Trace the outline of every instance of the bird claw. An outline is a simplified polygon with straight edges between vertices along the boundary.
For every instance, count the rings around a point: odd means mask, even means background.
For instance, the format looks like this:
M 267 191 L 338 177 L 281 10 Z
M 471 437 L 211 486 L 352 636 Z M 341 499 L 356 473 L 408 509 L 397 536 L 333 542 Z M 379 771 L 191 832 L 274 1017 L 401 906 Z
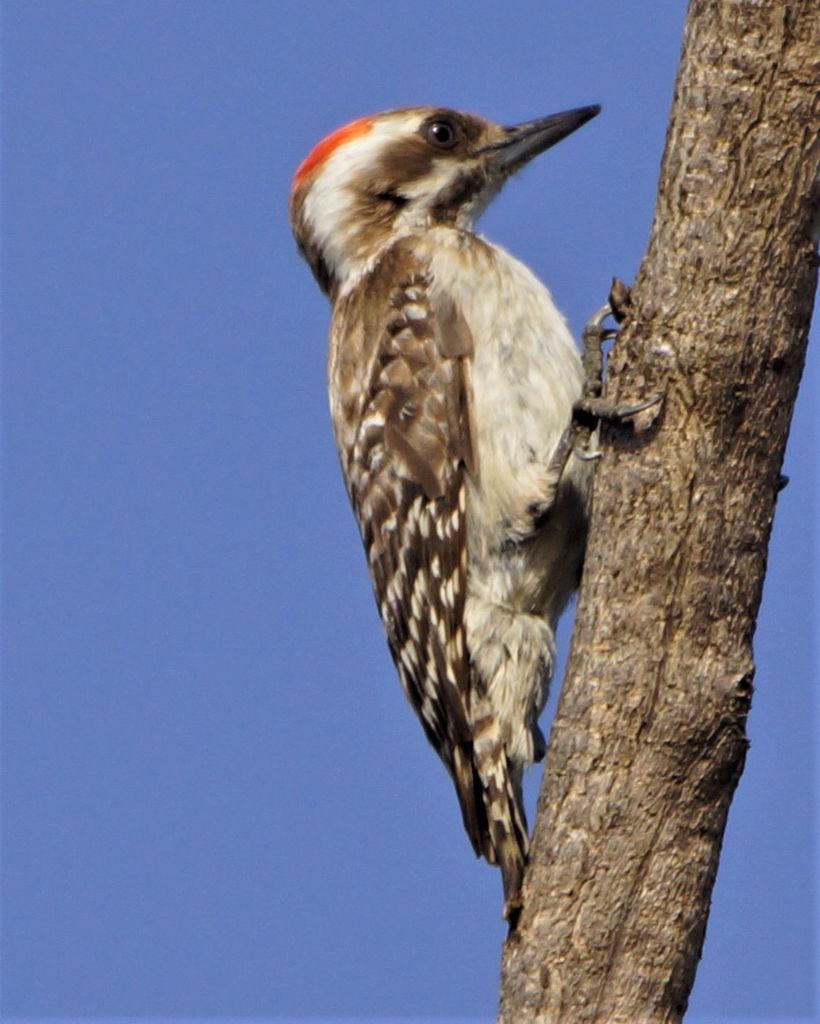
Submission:
M 601 421 L 617 424 L 632 421 L 637 430 L 638 424 L 633 418 L 650 409 L 659 408 L 663 401 L 663 395 L 657 394 L 637 403 L 615 403 L 603 397 L 604 358 L 603 345 L 618 336 L 618 328 L 605 328 L 604 323 L 611 316 L 620 322 L 626 317 L 630 304 L 630 289 L 615 278 L 608 303 L 597 311 L 586 324 L 582 334 L 584 349 L 582 359 L 585 376 L 582 396 L 573 406 L 573 419 L 582 444 L 575 449 L 578 456 L 587 460 L 599 457 L 589 446 L 593 431 Z M 578 451 L 585 451 L 587 455 L 580 455 Z M 648 424 L 641 424 L 641 429 L 645 429 Z
M 603 457 L 596 444 L 596 429 L 602 421 L 614 424 L 621 424 L 632 421 L 636 433 L 646 429 L 655 419 L 664 399 L 662 394 L 655 394 L 644 400 L 632 403 L 617 403 L 603 397 L 604 358 L 603 344 L 618 337 L 619 329 L 604 327 L 605 322 L 610 316 L 620 322 L 627 317 L 630 304 L 630 295 L 628 287 L 615 279 L 608 303 L 598 309 L 585 325 L 582 335 L 584 348 L 582 358 L 585 378 L 582 395 L 573 405 L 572 422 L 562 436 L 547 468 L 546 478 L 549 484 L 540 495 L 537 505 L 530 506 L 528 514 L 532 523 L 536 524 L 545 517 L 554 503 L 555 493 L 570 455 L 584 462 L 593 462 Z M 650 410 L 658 410 L 639 420 L 634 419 Z M 513 537 L 513 543 L 520 538 Z
M 600 459 L 603 453 L 598 450 L 591 450 L 587 447 L 579 447 L 581 446 L 573 448 L 573 453 L 576 458 L 582 461 L 594 461 Z
M 638 403 L 613 403 L 599 396 L 592 396 L 579 399 L 574 406 L 574 413 L 597 420 L 605 420 L 609 422 L 620 423 L 628 420 L 652 407 L 662 405 L 664 395 L 656 394 Z

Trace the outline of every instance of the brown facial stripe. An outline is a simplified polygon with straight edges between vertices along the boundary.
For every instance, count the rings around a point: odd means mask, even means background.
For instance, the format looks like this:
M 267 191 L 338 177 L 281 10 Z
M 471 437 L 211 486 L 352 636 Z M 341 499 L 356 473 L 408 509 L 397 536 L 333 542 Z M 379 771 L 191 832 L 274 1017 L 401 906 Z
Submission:
M 390 188 L 401 192 L 401 185 L 426 176 L 430 171 L 436 154 L 421 136 L 414 135 L 394 146 L 384 153 L 378 168 L 378 179 L 391 183 Z
M 423 122 L 417 134 L 408 138 L 385 154 L 379 166 L 379 178 L 390 183 L 387 190 L 401 192 L 401 185 L 412 182 L 427 175 L 431 171 L 434 159 L 450 159 L 455 163 L 468 157 L 485 134 L 485 126 L 479 119 L 443 108 L 430 114 Z M 424 134 L 428 125 L 445 118 L 453 124 L 459 134 L 459 139 L 453 147 L 447 150 L 439 149 L 429 143 Z
M 432 210 L 434 220 L 441 223 L 455 222 L 464 205 L 485 188 L 488 182 L 488 176 L 485 168 L 479 164 L 465 169 L 439 197 L 437 202 Z

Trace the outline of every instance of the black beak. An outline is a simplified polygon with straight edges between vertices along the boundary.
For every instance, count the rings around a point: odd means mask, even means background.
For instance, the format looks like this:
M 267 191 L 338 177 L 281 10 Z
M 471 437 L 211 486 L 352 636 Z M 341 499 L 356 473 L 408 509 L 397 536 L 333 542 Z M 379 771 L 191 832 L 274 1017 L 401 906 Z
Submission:
M 503 138 L 483 148 L 481 152 L 492 154 L 490 159 L 495 167 L 503 173 L 511 173 L 536 156 L 562 140 L 598 114 L 602 108 L 598 105 L 592 105 L 559 113 L 504 129 L 505 134 Z

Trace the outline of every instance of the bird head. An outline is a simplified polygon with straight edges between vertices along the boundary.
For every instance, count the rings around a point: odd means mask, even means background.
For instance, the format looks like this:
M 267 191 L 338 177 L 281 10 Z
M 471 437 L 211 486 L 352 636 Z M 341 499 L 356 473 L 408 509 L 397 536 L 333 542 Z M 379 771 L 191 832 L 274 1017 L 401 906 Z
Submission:
M 407 108 L 358 119 L 330 134 L 313 149 L 296 171 L 289 205 L 295 238 L 322 289 L 332 296 L 346 283 L 367 271 L 383 249 L 397 237 L 444 224 L 468 230 L 505 181 L 518 169 L 598 114 L 600 106 L 587 106 L 508 127 L 450 109 L 427 107 Z

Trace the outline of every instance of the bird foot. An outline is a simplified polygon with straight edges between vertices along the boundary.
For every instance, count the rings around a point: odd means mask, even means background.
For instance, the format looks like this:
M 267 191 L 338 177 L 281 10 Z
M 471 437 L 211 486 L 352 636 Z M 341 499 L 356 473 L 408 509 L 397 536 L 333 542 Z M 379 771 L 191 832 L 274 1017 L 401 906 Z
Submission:
M 613 283 L 608 302 L 595 313 L 587 323 L 582 334 L 583 350 L 584 387 L 581 396 L 573 407 L 573 423 L 575 431 L 574 448 L 576 456 L 587 461 L 601 457 L 593 445 L 593 434 L 601 420 L 613 424 L 621 424 L 632 421 L 635 429 L 644 429 L 654 421 L 663 401 L 663 395 L 655 394 L 639 402 L 615 402 L 603 397 L 604 379 L 604 345 L 618 336 L 618 328 L 607 328 L 604 323 L 611 317 L 621 324 L 629 315 L 631 300 L 630 288 L 616 278 Z M 654 411 L 645 423 L 634 418 L 650 410 Z
M 663 401 L 663 395 L 657 393 L 646 400 L 631 404 L 627 403 L 621 404 L 612 402 L 600 396 L 579 399 L 574 406 L 574 411 L 576 418 L 589 418 L 595 421 L 603 420 L 615 423 L 621 423 L 626 421 L 646 410 L 660 405 Z

